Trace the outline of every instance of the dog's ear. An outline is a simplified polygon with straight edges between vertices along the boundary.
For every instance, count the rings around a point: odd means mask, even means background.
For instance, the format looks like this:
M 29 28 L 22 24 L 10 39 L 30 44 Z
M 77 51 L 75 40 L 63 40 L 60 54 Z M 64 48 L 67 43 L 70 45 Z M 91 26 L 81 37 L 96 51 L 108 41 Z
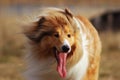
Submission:
M 33 22 L 25 26 L 24 31 L 25 36 L 29 39 L 36 42 L 37 41 L 40 34 L 40 29 L 42 28 L 42 24 L 45 20 L 45 17 L 38 17 L 41 19 L 37 20 L 39 21 Z
M 65 13 L 72 18 L 73 18 L 73 14 L 72 13 L 69 9 L 65 8 Z
M 45 21 L 45 17 L 41 16 L 38 18 L 40 18 L 37 22 L 39 26 L 38 27 Z

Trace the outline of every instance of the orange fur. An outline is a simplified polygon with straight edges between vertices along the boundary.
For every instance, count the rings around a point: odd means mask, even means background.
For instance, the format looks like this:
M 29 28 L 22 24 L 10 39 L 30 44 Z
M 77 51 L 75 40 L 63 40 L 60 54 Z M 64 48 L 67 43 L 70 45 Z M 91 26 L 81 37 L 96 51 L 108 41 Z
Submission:
M 89 21 L 85 18 L 81 16 L 77 16 L 84 24 L 86 27 L 85 32 L 88 33 L 88 37 L 87 35 L 88 39 L 92 39 L 90 38 L 94 37 L 94 39 L 92 43 L 88 45 L 88 49 L 91 48 L 93 48 L 93 51 L 88 54 L 90 54 L 89 57 L 89 65 L 88 70 L 85 76 L 84 75 L 84 80 L 98 80 L 99 70 L 100 57 L 101 47 L 101 43 L 97 32 Z
M 73 16 L 73 15 L 69 10 L 65 9 L 66 10 L 52 9 L 45 9 L 40 15 L 39 20 L 33 23 L 33 25 L 30 25 L 29 29 L 26 29 L 24 33 L 28 37 L 28 41 L 29 47 L 27 46 L 30 56 L 28 56 L 33 58 L 28 61 L 35 60 L 35 58 L 38 62 L 39 67 L 40 66 L 43 64 L 39 63 L 39 62 L 43 61 L 44 63 L 48 64 L 53 61 L 53 63 L 49 65 L 48 66 L 47 69 L 49 70 L 48 68 L 53 69 L 53 72 L 43 74 L 42 73 L 40 77 L 38 75 L 37 77 L 39 78 L 32 79 L 36 80 L 65 80 L 61 78 L 60 78 L 56 72 L 55 69 L 57 63 L 56 62 L 54 55 L 53 47 L 56 47 L 59 52 L 61 51 L 61 47 L 63 44 L 65 38 L 69 43 L 71 47 L 71 50 L 67 58 L 67 63 L 66 65 L 68 74 L 69 74 L 72 68 L 78 63 L 82 64 L 84 62 L 80 62 L 84 54 L 83 45 L 82 45 L 84 41 L 83 42 L 83 37 L 85 37 L 81 34 L 85 34 L 86 40 L 87 41 L 89 41 L 85 46 L 87 50 L 88 57 L 88 66 L 85 72 L 85 75 L 83 72 L 83 75 L 79 80 L 94 80 L 98 80 L 99 66 L 100 59 L 101 45 L 99 37 L 97 32 L 89 21 L 85 18 L 81 16 Z M 64 79 L 67 80 L 77 80 L 79 79 L 78 78 L 74 78 L 75 76 L 71 74 L 69 75 L 71 76 L 66 75 L 68 76 Z M 74 18 L 78 21 L 82 30 L 79 29 L 78 26 L 75 21 Z M 51 62 L 50 60 L 46 61 L 47 59 L 51 59 Z M 35 65 L 30 68 L 33 69 Z M 36 73 L 39 75 L 41 72 Z M 33 76 L 35 73 L 32 72 Z M 87 66 L 87 62 L 85 65 Z M 68 36 L 69 34 L 70 36 L 70 37 Z M 44 69 L 44 67 L 41 68 Z M 40 78 L 41 76 L 43 78 Z M 27 79 L 30 80 L 32 80 L 31 79 Z

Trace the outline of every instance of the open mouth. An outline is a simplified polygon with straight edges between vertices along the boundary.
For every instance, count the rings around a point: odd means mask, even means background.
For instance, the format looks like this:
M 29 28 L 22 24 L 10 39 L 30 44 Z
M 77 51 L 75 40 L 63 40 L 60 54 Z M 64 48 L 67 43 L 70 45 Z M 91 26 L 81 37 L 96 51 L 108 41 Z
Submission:
M 66 61 L 68 53 L 66 52 L 59 52 L 55 46 L 54 48 L 54 53 L 57 63 L 57 70 L 59 74 L 62 78 L 65 78 L 67 73 L 66 68 Z

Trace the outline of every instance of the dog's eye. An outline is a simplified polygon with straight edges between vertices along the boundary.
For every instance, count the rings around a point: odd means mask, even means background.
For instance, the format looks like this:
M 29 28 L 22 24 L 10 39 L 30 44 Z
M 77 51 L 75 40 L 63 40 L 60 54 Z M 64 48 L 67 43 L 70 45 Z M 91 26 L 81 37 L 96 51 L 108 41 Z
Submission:
M 70 39 L 71 35 L 70 34 L 67 35 Z
M 57 33 L 53 35 L 57 38 L 59 38 L 59 34 Z

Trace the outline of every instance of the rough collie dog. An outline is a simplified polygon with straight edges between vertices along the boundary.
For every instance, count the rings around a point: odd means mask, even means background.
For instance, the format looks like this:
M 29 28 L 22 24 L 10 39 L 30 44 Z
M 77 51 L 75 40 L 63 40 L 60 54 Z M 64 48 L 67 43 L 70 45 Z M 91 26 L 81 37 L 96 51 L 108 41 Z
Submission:
M 81 16 L 76 16 L 73 14 L 67 9 L 64 10 L 55 8 L 46 8 L 42 11 L 38 17 L 40 19 L 36 21 L 29 25 L 29 28 L 24 30 L 26 31 L 24 33 L 27 38 L 28 38 L 27 43 L 28 41 L 27 51 L 28 49 L 28 57 L 27 55 L 28 63 L 29 63 L 28 70 L 26 73 L 27 80 L 96 80 L 98 79 L 99 65 L 100 58 L 101 46 L 100 40 L 97 32 L 90 22 L 85 18 Z

